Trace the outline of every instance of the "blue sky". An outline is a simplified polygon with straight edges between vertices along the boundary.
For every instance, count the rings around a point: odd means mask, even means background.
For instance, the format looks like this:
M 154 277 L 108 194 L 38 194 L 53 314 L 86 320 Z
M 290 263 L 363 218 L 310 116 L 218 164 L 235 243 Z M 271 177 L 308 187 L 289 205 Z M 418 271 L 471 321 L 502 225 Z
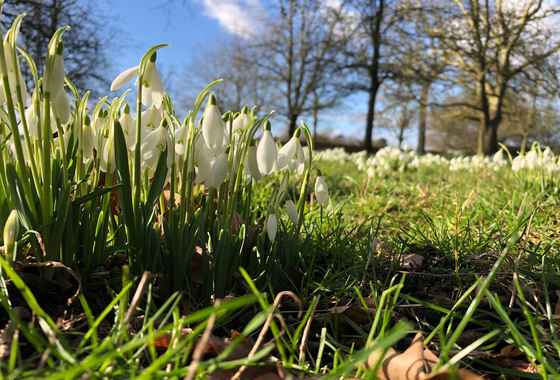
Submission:
M 172 88 L 180 86 L 180 78 L 187 74 L 185 70 L 199 49 L 209 46 L 234 34 L 242 35 L 255 25 L 254 21 L 262 12 L 266 12 L 266 0 L 98 0 L 103 13 L 110 18 L 110 24 L 114 30 L 115 37 L 110 56 L 112 61 L 111 74 L 115 75 L 124 69 L 137 64 L 140 58 L 149 47 L 161 43 L 168 43 L 169 47 L 158 52 L 158 62 L 163 71 L 170 79 Z M 323 131 L 328 130 L 362 139 L 365 111 L 365 96 L 358 95 L 348 101 L 344 111 L 324 113 L 320 121 L 319 128 Z M 376 130 L 373 135 L 391 138 L 387 132 Z

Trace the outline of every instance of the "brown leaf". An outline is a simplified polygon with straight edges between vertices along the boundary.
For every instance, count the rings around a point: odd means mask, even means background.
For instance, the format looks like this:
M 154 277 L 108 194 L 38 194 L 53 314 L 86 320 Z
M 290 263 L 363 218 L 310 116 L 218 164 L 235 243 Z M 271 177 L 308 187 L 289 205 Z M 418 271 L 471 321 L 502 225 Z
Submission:
M 411 271 L 417 271 L 423 268 L 424 258 L 422 255 L 416 254 L 406 254 L 401 260 L 401 267 L 404 269 Z
M 383 364 L 377 375 L 380 380 L 446 380 L 455 378 L 449 370 L 444 370 L 432 373 L 433 367 L 437 363 L 438 359 L 437 355 L 427 348 L 424 344 L 422 334 L 418 332 L 408 349 L 400 353 L 391 348 L 383 358 L 380 358 L 380 351 L 372 353 L 368 359 L 368 367 L 372 368 L 381 360 L 383 360 Z M 483 380 L 484 378 L 467 369 L 459 369 L 456 374 L 460 380 Z
M 518 348 L 512 345 L 507 345 L 501 349 L 499 355 L 498 353 L 497 357 L 504 358 L 514 358 L 519 357 L 524 355 Z
M 171 197 L 171 193 L 169 189 L 167 189 L 163 191 L 164 200 L 166 207 L 170 201 Z M 176 193 L 174 195 L 174 202 L 173 206 L 179 206 L 182 200 L 180 195 Z
M 483 380 L 485 378 L 469 370 L 465 369 L 459 369 L 456 373 L 452 373 L 449 371 L 443 371 L 431 374 L 423 378 L 425 380 L 452 380 L 456 379 L 463 380 Z
M 383 366 L 378 373 L 378 377 L 382 380 L 417 380 L 422 374 L 429 373 L 433 364 L 426 359 L 424 353 L 425 349 L 422 335 L 418 333 L 410 346 L 407 350 L 401 353 L 395 353 L 392 355 L 385 358 Z

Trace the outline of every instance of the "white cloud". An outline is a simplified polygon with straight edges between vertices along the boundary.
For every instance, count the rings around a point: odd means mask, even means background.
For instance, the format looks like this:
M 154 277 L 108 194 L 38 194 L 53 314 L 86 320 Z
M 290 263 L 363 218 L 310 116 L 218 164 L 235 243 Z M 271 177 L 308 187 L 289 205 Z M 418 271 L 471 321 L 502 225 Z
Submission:
M 260 0 L 201 0 L 204 9 L 204 13 L 209 17 L 218 21 L 218 23 L 230 33 L 246 38 L 250 37 L 259 29 L 266 12 Z

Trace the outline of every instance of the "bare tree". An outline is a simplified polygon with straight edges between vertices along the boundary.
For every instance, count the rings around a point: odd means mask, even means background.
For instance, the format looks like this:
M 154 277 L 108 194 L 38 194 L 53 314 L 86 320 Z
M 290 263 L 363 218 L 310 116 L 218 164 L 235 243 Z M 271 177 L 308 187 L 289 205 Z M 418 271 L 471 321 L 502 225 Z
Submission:
M 198 93 L 206 84 L 217 79 L 224 79 L 223 84 L 214 88 L 221 108 L 238 111 L 245 105 L 254 105 L 259 107 L 271 101 L 269 90 L 259 67 L 256 63 L 257 57 L 250 55 L 255 52 L 248 47 L 248 43 L 244 39 L 237 37 L 232 37 L 213 46 L 199 49 L 197 54 L 185 71 L 184 78 L 180 85 L 185 104 L 192 104 Z
M 18 14 L 26 13 L 21 30 L 22 45 L 33 57 L 39 70 L 43 70 L 49 42 L 55 31 L 62 26 L 68 25 L 72 28 L 66 33 L 64 40 L 66 74 L 78 88 L 96 90 L 107 85 L 108 81 L 105 75 L 108 65 L 108 61 L 105 52 L 110 44 L 110 36 L 107 19 L 101 15 L 94 1 L 72 0 L 5 0 L 4 13 L 7 19 L 5 23 L 10 24 Z M 25 78 L 30 78 L 29 73 L 23 65 Z
M 280 0 L 267 21 L 267 30 L 254 40 L 253 47 L 255 51 L 256 63 L 263 74 L 261 78 L 269 84 L 277 93 L 278 102 L 274 104 L 279 113 L 287 118 L 289 127 L 287 133 L 292 134 L 296 128 L 298 119 L 301 115 L 313 114 L 317 117 L 319 111 L 334 107 L 341 98 L 340 91 L 342 87 L 340 83 L 341 78 L 334 75 L 335 66 L 341 45 L 339 32 L 340 18 L 336 9 L 325 5 L 321 0 Z
M 347 88 L 352 91 L 362 91 L 368 94 L 364 144 L 364 148 L 369 151 L 373 150 L 372 143 L 377 101 L 382 84 L 388 79 L 394 76 L 397 69 L 396 60 L 394 55 L 397 51 L 396 46 L 399 36 L 394 27 L 403 20 L 402 13 L 405 9 L 398 0 L 348 0 L 343 3 L 343 13 L 346 17 L 348 35 L 346 47 L 344 53 L 345 60 L 343 66 L 344 71 L 350 78 Z
M 507 1 L 497 0 L 471 0 L 427 1 L 421 2 L 432 12 L 437 12 L 439 22 L 429 30 L 429 36 L 438 39 L 447 56 L 447 64 L 456 71 L 451 77 L 458 85 L 473 88 L 475 103 L 465 103 L 457 105 L 471 108 L 479 114 L 479 126 L 477 140 L 477 150 L 479 154 L 490 154 L 498 150 L 498 130 L 504 119 L 505 106 L 508 94 L 515 86 L 518 79 L 530 80 L 536 68 L 554 71 L 558 68 L 554 59 L 560 48 L 560 40 L 555 29 L 560 8 L 553 6 L 542 0 Z

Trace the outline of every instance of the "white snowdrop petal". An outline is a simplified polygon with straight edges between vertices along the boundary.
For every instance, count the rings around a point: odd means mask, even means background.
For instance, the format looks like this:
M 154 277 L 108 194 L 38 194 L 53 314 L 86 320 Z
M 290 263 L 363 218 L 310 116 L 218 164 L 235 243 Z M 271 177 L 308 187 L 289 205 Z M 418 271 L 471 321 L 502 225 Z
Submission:
M 265 130 L 257 147 L 257 152 L 256 152 L 258 168 L 262 175 L 267 175 L 273 172 L 277 165 L 277 155 L 278 157 L 277 147 L 273 137 L 269 130 Z
M 274 242 L 277 232 L 278 225 L 277 220 L 277 218 L 275 214 L 270 214 L 267 219 L 266 224 L 266 229 L 268 237 L 271 242 Z
M 127 83 L 131 81 L 138 73 L 138 66 L 134 66 L 125 70 L 117 75 L 111 84 L 110 90 L 115 91 L 119 89 Z
M 220 154 L 224 151 L 226 147 L 224 143 L 225 141 L 225 125 L 221 117 L 221 115 L 217 106 L 209 103 L 205 110 L 202 123 L 202 134 L 205 142 L 209 149 L 216 155 Z

